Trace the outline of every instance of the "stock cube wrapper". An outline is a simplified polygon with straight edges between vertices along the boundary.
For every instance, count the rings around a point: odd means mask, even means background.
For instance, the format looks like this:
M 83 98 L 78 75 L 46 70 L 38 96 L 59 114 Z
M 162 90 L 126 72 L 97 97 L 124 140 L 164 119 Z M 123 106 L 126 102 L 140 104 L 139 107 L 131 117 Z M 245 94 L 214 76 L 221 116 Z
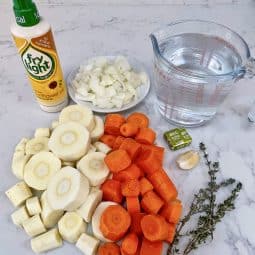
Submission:
M 169 146 L 171 150 L 177 150 L 185 147 L 191 144 L 192 140 L 191 136 L 190 136 L 185 128 L 175 128 L 164 133 L 164 137 Z

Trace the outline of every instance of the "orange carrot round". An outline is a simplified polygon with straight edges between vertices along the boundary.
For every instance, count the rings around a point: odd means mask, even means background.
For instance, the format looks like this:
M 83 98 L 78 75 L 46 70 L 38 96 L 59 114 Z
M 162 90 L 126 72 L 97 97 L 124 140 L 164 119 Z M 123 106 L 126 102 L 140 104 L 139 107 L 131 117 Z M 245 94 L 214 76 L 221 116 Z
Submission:
M 108 242 L 109 243 L 105 243 L 99 246 L 97 254 L 100 255 L 120 255 L 120 248 L 116 243 L 112 243 Z
M 125 137 L 121 136 L 117 136 L 115 140 L 112 148 L 115 149 L 113 150 L 119 149 L 120 146 L 125 139 Z
M 102 135 L 99 139 L 100 141 L 106 144 L 110 147 L 112 148 L 116 139 L 116 136 L 112 135 L 109 135 L 106 134 Z
M 177 190 L 174 184 L 170 179 L 166 173 L 163 169 L 159 169 L 161 170 L 156 171 L 150 175 L 149 174 L 148 178 L 157 192 L 167 203 L 172 200 L 174 200 L 177 196 L 178 195 Z
M 105 119 L 104 130 L 105 128 L 105 133 L 108 134 L 117 136 L 120 135 L 120 129 L 121 125 L 125 123 L 125 117 L 119 114 L 115 114 L 117 113 L 113 114 L 107 114 L 106 118 Z
M 120 205 L 113 205 L 107 207 L 102 214 L 101 218 L 100 219 L 100 229 L 105 238 L 106 238 L 112 241 L 117 241 L 121 239 L 125 234 L 130 226 L 131 222 L 131 218 L 128 212 Z
M 123 196 L 128 197 L 138 196 L 140 192 L 140 190 L 139 181 L 135 179 L 131 180 L 128 180 L 122 183 L 121 186 L 121 191 Z
M 121 172 L 115 173 L 113 175 L 113 179 L 117 180 L 121 182 L 128 181 L 126 180 L 138 179 L 142 174 L 140 168 L 135 164 L 131 164 L 129 167 L 124 170 L 120 171 Z
M 139 155 L 139 156 L 135 161 L 135 162 L 147 175 L 151 175 L 152 174 L 158 170 L 162 168 L 162 164 L 159 160 L 155 155 L 153 151 L 149 150 L 147 150 Z
M 126 151 L 124 150 L 119 149 L 111 152 L 109 154 L 108 153 L 104 159 L 105 162 L 111 172 L 115 173 L 121 171 L 125 169 L 131 165 L 131 161 L 130 157 Z
M 182 210 L 182 205 L 180 200 L 175 200 L 171 201 L 167 204 L 164 205 L 160 212 L 160 215 L 164 217 L 168 222 L 176 224 L 178 223 L 181 216 Z
M 134 233 L 130 233 L 126 235 L 123 240 L 121 244 L 121 250 L 125 252 L 126 253 L 131 255 L 136 253 L 138 247 L 139 241 L 137 235 Z
M 128 124 L 129 123 L 133 123 L 137 125 L 137 126 L 141 128 L 146 127 L 148 127 L 149 123 L 149 119 L 148 118 L 145 114 L 139 112 L 135 112 L 131 114 L 130 114 L 127 119 Z
M 120 128 L 120 132 L 122 136 L 123 135 L 125 137 L 131 137 L 135 136 L 138 132 L 139 128 L 135 123 L 129 122 L 128 123 L 124 123 Z
M 135 138 L 136 141 L 143 144 L 153 144 L 156 138 L 156 133 L 150 128 L 140 128 L 140 129 Z
M 141 226 L 144 237 L 150 241 L 162 241 L 167 239 L 168 235 L 168 224 L 162 216 L 150 214 L 143 217 L 141 221 Z
M 163 200 L 154 192 L 152 191 L 148 191 L 142 198 L 141 202 L 141 206 L 145 212 L 150 213 L 157 214 L 164 204 Z
M 147 214 L 143 213 L 139 212 L 140 213 L 132 213 L 131 216 L 131 224 L 130 231 L 135 233 L 140 236 L 141 234 L 142 236 L 141 222 L 142 218 Z
M 176 232 L 176 224 L 169 224 L 168 227 L 168 235 L 167 239 L 165 239 L 166 242 L 171 243 L 172 243 Z
M 143 238 L 142 244 L 141 246 L 140 255 L 161 255 L 162 253 L 163 247 L 163 243 L 162 241 L 152 242 L 148 240 L 145 238 Z
M 103 194 L 103 200 L 108 201 L 112 201 L 117 203 L 121 203 L 123 197 L 121 193 L 121 184 L 120 182 L 116 180 L 108 179 L 101 185 L 100 189 L 102 190 Z
M 143 195 L 149 191 L 153 190 L 153 186 L 149 180 L 147 178 L 143 177 L 144 178 L 141 178 L 139 182 L 140 184 L 140 191 L 141 195 Z
M 133 160 L 138 156 L 142 149 L 141 145 L 134 140 L 135 139 L 130 138 L 126 138 L 122 143 L 119 148 L 124 150 L 128 153 L 132 160 Z
M 127 211 L 131 214 L 135 213 L 139 213 L 141 209 L 140 208 L 140 204 L 139 199 L 136 195 L 135 197 L 126 197 Z
M 142 150 L 141 154 L 142 153 L 146 150 L 152 150 L 157 158 L 162 162 L 163 162 L 164 152 L 165 149 L 162 147 L 154 145 L 141 144 L 142 146 Z

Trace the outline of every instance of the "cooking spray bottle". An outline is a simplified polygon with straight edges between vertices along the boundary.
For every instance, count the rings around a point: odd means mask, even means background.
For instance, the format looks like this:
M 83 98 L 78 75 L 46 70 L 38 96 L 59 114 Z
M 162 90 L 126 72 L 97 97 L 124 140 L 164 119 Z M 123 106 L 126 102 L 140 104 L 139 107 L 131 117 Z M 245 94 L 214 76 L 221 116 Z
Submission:
M 40 17 L 35 3 L 31 0 L 13 0 L 13 8 L 17 22 L 11 25 L 11 32 L 12 34 L 20 55 L 36 98 L 42 110 L 49 112 L 57 112 L 67 105 L 68 101 L 68 97 L 67 90 L 55 45 L 53 35 L 49 23 Z

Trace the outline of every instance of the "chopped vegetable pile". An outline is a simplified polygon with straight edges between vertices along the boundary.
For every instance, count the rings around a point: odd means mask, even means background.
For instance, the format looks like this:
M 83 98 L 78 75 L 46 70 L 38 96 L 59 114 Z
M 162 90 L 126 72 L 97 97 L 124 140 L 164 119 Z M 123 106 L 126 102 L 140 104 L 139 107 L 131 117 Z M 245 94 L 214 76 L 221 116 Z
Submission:
M 114 150 L 107 154 L 104 160 L 109 169 L 112 174 L 112 179 L 108 179 L 100 186 L 103 193 L 103 200 L 107 201 L 111 201 L 115 203 L 104 207 L 101 213 L 99 227 L 97 228 L 105 243 L 100 246 L 99 251 L 100 255 L 112 254 L 133 255 L 131 254 L 152 255 L 161 255 L 164 241 L 170 243 L 173 241 L 176 225 L 179 221 L 182 211 L 182 204 L 177 198 L 177 191 L 175 186 L 166 173 L 163 168 L 163 162 L 164 148 L 155 145 L 156 132 L 149 127 L 149 119 L 144 114 L 135 112 L 126 118 L 119 114 L 107 114 L 104 125 L 105 134 L 99 139 Z M 117 242 L 122 241 L 119 247 L 117 243 L 111 244 L 108 242 Z
M 148 78 L 145 72 L 138 73 L 134 70 L 132 68 L 126 58 L 122 56 L 117 56 L 113 61 L 105 57 L 99 57 L 91 59 L 87 65 L 81 65 L 77 74 L 72 82 L 72 85 L 75 90 L 75 97 L 79 100 L 91 102 L 94 105 L 103 108 L 112 108 L 116 107 L 119 108 L 129 103 L 138 97 L 137 87 L 148 82 Z
M 16 209 L 11 216 L 13 223 L 22 228 L 31 238 L 31 247 L 34 252 L 39 253 L 60 247 L 64 240 L 75 245 L 85 255 L 133 254 L 150 255 L 161 255 L 163 242 L 171 243 L 175 234 L 175 227 L 179 220 L 182 210 L 182 204 L 177 198 L 177 190 L 163 168 L 164 148 L 155 145 L 156 133 L 153 129 L 149 128 L 149 119 L 143 113 L 133 113 L 126 118 L 119 114 L 108 114 L 104 122 L 100 117 L 94 116 L 91 110 L 85 107 L 77 105 L 71 105 L 61 111 L 58 121 L 54 121 L 51 128 L 37 128 L 32 139 L 23 138 L 17 145 L 13 156 L 12 167 L 13 174 L 21 181 L 6 190 L 6 195 Z M 92 233 L 87 227 L 89 223 L 92 227 Z

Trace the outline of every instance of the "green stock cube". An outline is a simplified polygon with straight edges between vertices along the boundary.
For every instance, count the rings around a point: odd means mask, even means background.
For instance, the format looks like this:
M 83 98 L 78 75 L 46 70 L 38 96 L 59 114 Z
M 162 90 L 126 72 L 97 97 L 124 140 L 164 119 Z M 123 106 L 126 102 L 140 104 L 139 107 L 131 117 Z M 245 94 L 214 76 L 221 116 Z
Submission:
M 164 137 L 169 146 L 171 150 L 177 150 L 185 147 L 191 144 L 192 140 L 191 136 L 188 133 L 185 128 L 175 128 L 164 133 Z

